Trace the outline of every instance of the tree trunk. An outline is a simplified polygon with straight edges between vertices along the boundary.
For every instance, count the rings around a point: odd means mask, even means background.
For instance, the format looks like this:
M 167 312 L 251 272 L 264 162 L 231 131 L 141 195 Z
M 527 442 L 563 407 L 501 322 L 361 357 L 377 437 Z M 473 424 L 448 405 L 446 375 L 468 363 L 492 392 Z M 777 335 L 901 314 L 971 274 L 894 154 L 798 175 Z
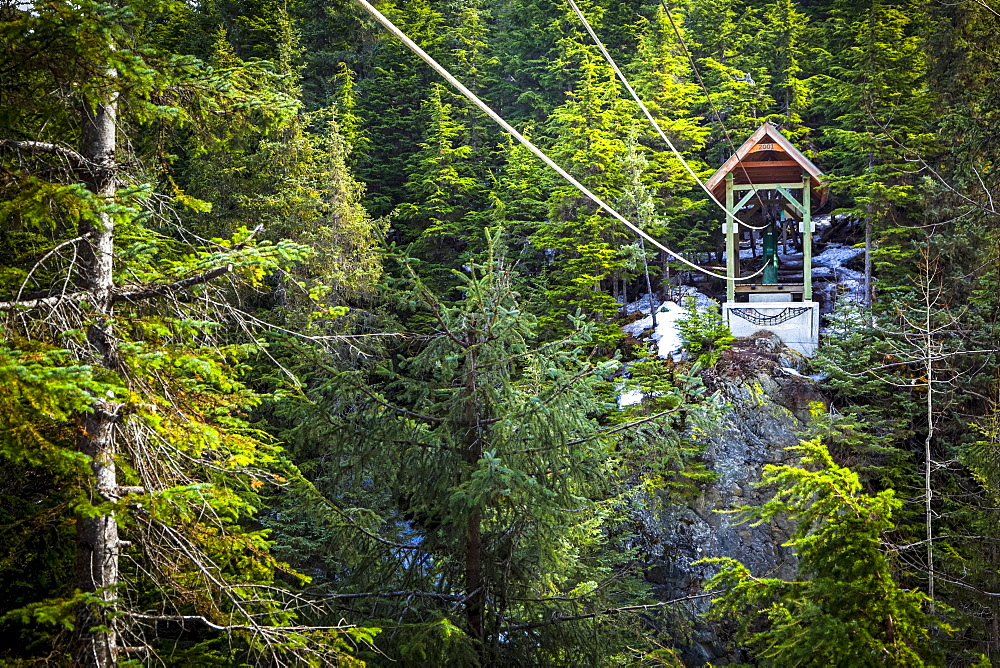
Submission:
M 470 635 L 477 643 L 479 651 L 483 652 L 484 629 L 483 624 L 485 598 L 482 583 L 482 539 L 481 532 L 482 514 L 478 508 L 472 510 L 469 515 L 466 528 L 465 573 L 466 619 Z M 476 345 L 478 337 L 474 321 L 470 324 L 466 338 L 467 362 L 465 388 L 465 413 L 463 417 L 465 430 L 465 446 L 463 454 L 464 461 L 468 466 L 469 476 L 474 471 L 483 453 L 483 445 L 480 430 L 479 412 L 476 405 L 477 397 L 477 352 Z
M 935 610 L 935 578 L 933 544 L 933 519 L 932 502 L 933 498 L 932 477 L 933 464 L 932 453 L 932 444 L 935 434 L 934 405 L 934 361 L 936 354 L 931 310 L 934 304 L 931 293 L 931 268 L 928 260 L 927 281 L 925 289 L 925 305 L 924 341 L 926 388 L 926 422 L 927 432 L 924 445 L 925 463 L 924 478 L 925 490 L 926 553 L 928 576 L 929 611 L 932 615 Z
M 648 262 L 644 243 L 644 239 L 640 236 L 640 249 L 642 254 L 644 270 L 644 274 L 647 291 L 650 313 L 655 315 L 656 309 L 656 305 L 654 302 L 654 297 L 651 285 L 651 281 Z M 640 308 L 641 306 L 641 297 L 640 299 Z
M 872 283 L 873 275 L 872 252 L 874 217 L 875 212 L 871 204 L 866 205 L 864 260 L 864 288 L 862 296 L 863 305 L 867 310 L 872 306 L 873 300 L 873 292 Z M 870 149 L 867 158 L 867 165 L 869 172 L 873 169 L 875 162 L 874 154 Z
M 996 664 L 997 659 L 1000 654 L 1000 618 L 995 609 L 993 609 L 990 622 L 991 638 L 988 644 L 987 656 Z M 995 543 L 991 543 L 989 548 L 990 558 L 990 563 L 997 563 L 997 548 Z
M 467 530 L 467 543 L 465 573 L 465 588 L 468 599 L 466 603 L 467 619 L 470 635 L 476 640 L 481 642 L 483 638 L 484 597 L 482 590 L 482 547 L 481 526 L 482 516 L 480 511 L 476 510 L 469 515 Z
M 117 635 L 111 607 L 116 597 L 119 577 L 119 542 L 117 521 L 112 513 L 77 519 L 77 586 L 84 592 L 92 593 L 109 605 L 84 605 L 79 608 L 74 652 L 75 666 L 117 666 Z M 113 224 L 108 214 L 101 214 L 97 221 L 81 222 L 80 233 L 89 235 L 89 243 L 81 243 L 79 276 L 84 288 L 92 293 L 90 301 L 96 316 L 86 332 L 91 355 L 105 368 L 114 369 L 118 366 L 116 347 L 111 336 Z M 91 499 L 94 505 L 117 498 L 115 431 L 120 404 L 108 398 L 101 398 L 93 408 L 93 412 L 77 415 L 77 448 L 90 458 L 94 478 Z M 92 108 L 84 103 L 81 153 L 90 163 L 84 174 L 84 183 L 100 200 L 114 197 L 116 183 L 115 159 L 117 95 L 112 94 Z
M 661 276 L 661 290 L 666 300 L 670 300 L 672 287 L 669 264 L 670 257 L 661 251 L 658 255 L 658 260 L 663 268 Z M 679 281 L 680 283 L 683 276 L 683 274 L 679 274 Z M 696 263 L 700 258 L 695 257 Z
M 862 295 L 863 305 L 866 308 L 871 308 L 873 298 L 872 283 L 873 274 L 872 267 L 872 228 L 873 224 L 871 215 L 865 219 L 864 274 L 864 287 Z

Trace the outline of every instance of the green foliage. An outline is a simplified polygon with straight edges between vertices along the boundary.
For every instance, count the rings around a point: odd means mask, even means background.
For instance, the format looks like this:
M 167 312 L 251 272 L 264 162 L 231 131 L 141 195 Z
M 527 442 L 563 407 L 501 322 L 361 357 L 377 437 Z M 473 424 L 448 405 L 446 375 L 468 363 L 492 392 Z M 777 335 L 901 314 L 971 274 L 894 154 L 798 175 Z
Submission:
M 842 194 L 841 212 L 869 223 L 881 233 L 882 274 L 887 278 L 916 258 L 908 255 L 906 222 L 920 207 L 920 182 L 911 176 L 907 163 L 915 153 L 933 152 L 936 139 L 929 130 L 932 99 L 922 82 L 927 58 L 920 48 L 922 25 L 921 3 L 893 2 L 854 3 L 849 0 L 832 4 L 824 35 L 826 39 L 821 59 L 826 74 L 819 104 L 829 120 L 823 131 L 825 148 L 821 154 L 832 170 L 831 186 Z M 894 276 L 893 283 L 900 286 L 906 282 Z
M 353 537 L 380 555 L 377 566 L 340 550 L 319 586 L 367 592 L 412 589 L 426 593 L 409 600 L 376 593 L 350 606 L 370 605 L 368 615 L 397 619 L 398 635 L 381 639 L 378 647 L 396 660 L 418 662 L 445 657 L 457 666 L 473 655 L 477 661 L 603 663 L 608 656 L 641 639 L 631 623 L 612 628 L 590 619 L 552 623 L 552 615 L 572 617 L 640 594 L 641 588 L 608 540 L 605 526 L 622 512 L 612 481 L 616 478 L 615 433 L 600 426 L 610 407 L 608 378 L 619 365 L 612 361 L 594 364 L 587 358 L 594 339 L 586 326 L 555 342 L 539 341 L 536 318 L 522 310 L 498 242 L 493 240 L 484 256 L 453 276 L 464 298 L 454 303 L 441 300 L 413 271 L 411 276 L 412 304 L 430 317 L 427 332 L 397 353 L 341 373 L 331 380 L 341 409 L 328 417 L 336 427 L 324 442 L 322 460 L 309 466 L 317 487 L 340 509 L 365 504 L 376 513 L 340 512 L 356 526 L 364 525 L 370 538 Z M 480 576 L 469 575 L 469 559 L 477 560 Z M 483 620 L 483 637 L 476 640 L 476 616 Z
M 694 297 L 688 296 L 683 300 L 684 314 L 677 322 L 677 328 L 683 343 L 683 349 L 696 357 L 696 363 L 703 367 L 714 366 L 722 352 L 733 339 L 728 327 L 718 311 L 718 307 L 713 304 L 704 309 L 700 308 Z
M 826 384 L 843 399 L 842 418 L 833 422 L 830 437 L 831 448 L 840 461 L 850 462 L 851 469 L 861 476 L 866 485 L 896 488 L 918 484 L 912 468 L 912 455 L 899 445 L 914 437 L 920 408 L 919 397 L 900 390 L 900 386 L 909 385 L 913 370 L 900 363 L 899 349 L 893 342 L 883 338 L 871 315 L 852 302 L 844 300 L 835 313 L 828 316 L 830 335 L 813 363 L 818 369 L 829 374 Z M 878 373 L 872 373 L 871 369 L 883 369 Z
M 548 200 L 554 180 L 553 176 L 528 149 L 509 138 L 502 146 L 505 168 L 496 180 L 489 194 L 492 222 L 507 231 L 512 248 L 520 247 L 517 262 L 520 274 L 531 276 L 542 273 L 546 265 L 545 250 L 532 243 L 532 238 L 544 224 L 549 214 Z M 528 139 L 533 139 L 531 133 L 527 133 Z
M 618 280 L 625 263 L 621 250 L 624 238 L 623 228 L 573 188 L 560 187 L 551 194 L 549 219 L 532 240 L 535 244 L 553 255 L 546 294 L 550 304 L 542 324 L 555 333 L 565 332 L 570 317 L 578 313 L 604 321 L 614 316 L 620 307 L 606 289 Z M 630 128 L 636 124 L 632 107 L 622 99 L 615 75 L 600 59 L 593 47 L 585 46 L 574 36 L 563 38 L 560 43 L 563 60 L 581 70 L 582 78 L 563 104 L 554 110 L 550 122 L 559 146 L 555 154 L 593 192 L 608 201 L 620 198 L 626 183 L 626 176 L 616 165 L 627 153 Z M 617 327 L 602 321 L 598 336 L 608 347 L 621 337 Z
M 13 244 L 2 256 L 3 341 L 0 345 L 0 457 L 7 472 L 2 478 L 3 528 L 11 540 L 1 553 L 3 630 L 26 641 L 4 647 L 5 660 L 79 652 L 81 638 L 108 633 L 167 654 L 176 648 L 198 664 L 196 647 L 229 642 L 228 661 L 255 661 L 268 651 L 273 660 L 312 661 L 347 656 L 354 642 L 367 643 L 375 630 L 301 625 L 283 583 L 307 581 L 273 556 L 268 531 L 260 526 L 261 487 L 288 482 L 278 446 L 246 418 L 261 399 L 246 383 L 246 357 L 258 347 L 251 327 L 264 322 L 234 307 L 244 296 L 267 291 L 298 264 L 337 257 L 356 261 L 298 276 L 297 287 L 315 296 L 363 286 L 378 275 L 373 224 L 358 205 L 359 187 L 345 172 L 343 143 L 333 123 L 307 137 L 292 78 L 293 34 L 279 11 L 275 28 L 276 61 L 241 60 L 221 29 L 202 36 L 211 47 L 207 61 L 170 49 L 163 25 L 198 31 L 198 9 L 183 3 L 51 3 L 4 8 L 0 39 L 18 91 L 2 103 L 0 230 Z M 100 169 L 72 149 L 90 147 L 81 128 L 81 107 L 117 114 L 118 146 L 105 147 Z M 73 531 L 98 519 L 113 526 L 123 542 L 99 546 Z M 95 585 L 73 563 L 75 555 L 115 566 L 106 586 Z M 98 275 L 92 253 L 114 254 L 110 275 Z M 192 617 L 198 640 L 170 623 L 177 614 Z M 96 173 L 111 174 L 112 188 L 93 186 Z M 302 242 L 319 240 L 332 242 L 319 254 Z M 39 90 L 50 91 L 43 104 L 26 107 Z M 166 615 L 162 624 L 135 616 L 149 613 Z M 107 437 L 90 432 L 90 423 L 108 427 Z M 249 626 L 268 627 L 266 640 Z
M 211 283 L 116 304 L 104 315 L 82 294 L 54 308 L 4 310 L 0 363 L 0 523 L 8 539 L 0 553 L 2 606 L 12 661 L 63 651 L 69 632 L 55 622 L 74 607 L 74 521 L 113 511 L 127 540 L 122 605 L 237 623 L 242 605 L 274 624 L 383 626 L 378 645 L 402 663 L 539 662 L 567 665 L 620 661 L 641 628 L 594 621 L 548 622 L 642 599 L 642 588 L 606 576 L 628 560 L 629 510 L 644 490 L 683 498 L 710 480 L 697 434 L 721 410 L 696 373 L 716 360 L 728 337 L 716 314 L 691 312 L 682 325 L 693 366 L 640 354 L 625 385 L 647 394 L 640 405 L 611 411 L 611 364 L 600 366 L 618 341 L 620 302 L 667 280 L 667 258 L 637 242 L 454 95 L 402 45 L 344 1 L 117 2 L 48 0 L 0 6 L 4 96 L 0 104 L 0 301 L 81 291 L 80 228 L 106 218 L 115 226 L 114 290 L 139 292 L 232 265 Z M 877 282 L 871 310 L 837 306 L 814 366 L 827 373 L 839 419 L 828 425 L 831 453 L 857 473 L 865 491 L 845 495 L 882 518 L 881 491 L 892 488 L 907 505 L 891 508 L 892 539 L 909 555 L 924 527 L 915 490 L 929 423 L 937 599 L 953 606 L 962 627 L 946 661 L 980 662 L 997 610 L 996 530 L 998 277 L 998 20 L 992 2 L 931 4 L 917 0 L 694 0 L 675 8 L 598 1 L 582 8 L 693 170 L 706 177 L 764 119 L 777 123 L 825 172 L 848 238 L 868 223 Z M 379 6 L 413 38 L 605 200 L 675 250 L 703 255 L 720 250 L 718 214 L 639 115 L 566 6 L 547 0 L 445 2 L 417 0 Z M 257 585 L 335 594 L 419 590 L 462 598 L 463 524 L 478 511 L 491 549 L 487 608 L 509 620 L 489 622 L 486 654 L 470 637 L 458 600 L 416 596 L 342 600 L 336 610 L 301 605 L 296 619 Z M 119 93 L 118 186 L 113 198 L 94 195 L 69 154 L 32 150 L 25 141 L 69 150 L 81 145 L 80 109 Z M 143 499 L 93 497 L 75 423 L 104 400 L 120 405 L 118 483 L 148 488 Z M 256 652 L 252 636 L 175 629 L 163 622 L 144 638 L 179 662 L 226 664 Z M 499 340 L 481 346 L 503 372 L 478 364 L 474 410 L 486 420 L 482 457 L 462 460 L 466 350 L 443 331 L 483 333 L 486 313 Z M 815 600 L 785 604 L 770 623 L 793 639 L 810 619 L 818 636 L 832 613 Z M 507 229 L 512 250 L 494 265 L 480 259 L 487 224 Z M 87 330 L 102 322 L 115 333 L 116 367 L 90 351 Z M 413 256 L 383 276 L 379 249 L 384 237 Z M 890 572 L 902 588 L 926 582 L 926 563 Z M 374 664 L 384 660 L 358 630 L 354 652 Z M 347 636 L 332 630 L 319 644 L 343 655 Z M 669 18 L 673 17 L 712 99 L 701 87 Z M 289 631 L 289 652 L 314 643 Z M 502 625 L 537 625 L 503 636 Z M 178 558 L 187 549 L 206 560 Z
M 978 427 L 979 438 L 970 446 L 964 452 L 963 462 L 995 498 L 1000 498 L 1000 418 L 996 413 L 986 416 Z
M 713 601 L 712 615 L 717 618 L 732 615 L 740 620 L 741 633 L 762 658 L 777 665 L 848 666 L 921 666 L 941 660 L 930 648 L 931 628 L 946 632 L 951 628 L 923 610 L 928 596 L 898 586 L 883 534 L 893 528 L 893 517 L 904 504 L 891 489 L 873 495 L 863 494 L 857 474 L 834 463 L 827 450 L 816 438 L 796 448 L 802 455 L 801 465 L 766 465 L 761 485 L 775 485 L 775 495 L 760 507 L 743 506 L 736 510 L 755 526 L 782 517 L 796 522 L 789 544 L 794 547 L 799 561 L 799 576 L 795 581 L 758 577 L 734 559 L 713 558 L 701 563 L 721 563 L 721 571 L 706 583 L 706 589 L 724 589 L 724 593 Z
M 665 493 L 672 502 L 698 494 L 703 485 L 717 479 L 716 474 L 708 468 L 703 458 L 705 443 L 699 442 L 698 435 L 707 433 L 719 418 L 723 407 L 717 395 L 708 396 L 696 364 L 688 368 L 659 358 L 655 350 L 641 350 L 629 367 L 629 379 L 622 384 L 622 390 L 637 390 L 643 393 L 642 403 L 622 410 L 618 421 L 632 426 L 622 436 L 623 442 L 620 451 L 620 475 L 630 481 L 636 489 L 650 494 Z M 634 498 L 629 502 L 643 504 L 642 500 Z
M 91 410 L 96 397 L 121 394 L 124 390 L 115 380 L 87 365 L 79 363 L 67 349 L 55 349 L 35 342 L 21 341 L 26 350 L 11 349 L 5 344 L 0 344 L 0 451 L 8 461 L 19 464 L 51 466 L 66 473 L 78 470 L 84 459 L 80 455 L 59 447 L 70 436 L 65 424 L 75 412 Z
M 0 461 L 5 462 L 0 480 L 0 522 L 6 537 L 0 555 L 0 595 L 4 611 L 0 627 L 6 638 L 18 638 L 22 651 L 43 653 L 61 628 L 72 629 L 74 621 L 73 606 L 84 599 L 77 597 L 39 602 L 41 597 L 63 591 L 73 563 L 73 521 L 67 509 L 91 507 L 74 483 L 87 469 L 87 458 L 72 448 L 74 433 L 68 421 L 75 411 L 89 411 L 96 397 L 123 392 L 121 387 L 90 366 L 79 364 L 68 350 L 52 349 L 22 340 L 25 350 L 14 350 L 0 344 Z
M 456 98 L 436 84 L 424 108 L 428 123 L 407 188 L 413 199 L 397 208 L 397 219 L 401 224 L 401 242 L 414 242 L 410 251 L 430 266 L 435 275 L 424 278 L 436 287 L 459 266 L 470 242 L 476 238 L 484 216 L 473 209 L 482 196 L 480 182 L 476 176 L 472 159 L 473 148 L 468 142 L 468 130 L 456 117 L 456 110 L 452 103 Z
M 372 57 L 371 75 L 359 82 L 358 91 L 360 100 L 358 114 L 364 121 L 362 132 L 371 139 L 367 153 L 358 160 L 358 176 L 370 187 L 366 205 L 374 215 L 389 215 L 398 204 L 408 200 L 405 187 L 414 153 L 419 149 L 422 132 L 419 110 L 433 80 L 431 71 L 396 40 L 379 32 L 376 37 L 382 44 Z M 383 12 L 434 58 L 441 58 L 446 47 L 442 14 L 428 0 L 419 0 L 382 8 Z

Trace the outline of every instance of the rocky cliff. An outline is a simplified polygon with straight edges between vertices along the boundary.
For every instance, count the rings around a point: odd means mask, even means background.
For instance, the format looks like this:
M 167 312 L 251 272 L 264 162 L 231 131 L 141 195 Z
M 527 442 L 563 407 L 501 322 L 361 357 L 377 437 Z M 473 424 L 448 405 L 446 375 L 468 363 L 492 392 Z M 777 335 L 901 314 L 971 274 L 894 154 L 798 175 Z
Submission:
M 709 444 L 703 458 L 718 476 L 714 482 L 704 485 L 699 494 L 680 506 L 665 501 L 651 504 L 642 514 L 645 548 L 649 556 L 647 576 L 659 600 L 670 600 L 701 593 L 704 582 L 715 572 L 717 566 L 693 564 L 701 558 L 723 556 L 739 560 L 758 576 L 794 577 L 796 567 L 795 556 L 783 545 L 790 533 L 790 526 L 782 522 L 754 527 L 738 523 L 738 517 L 723 512 L 743 504 L 758 504 L 769 498 L 769 490 L 755 486 L 765 465 L 783 463 L 791 458 L 786 448 L 796 445 L 816 414 L 827 409 L 815 381 L 798 373 L 806 360 L 783 346 L 774 334 L 761 332 L 751 337 L 735 341 L 732 348 L 724 352 L 717 366 L 702 375 L 710 389 L 718 390 L 728 406 L 714 430 L 699 438 Z M 723 665 L 740 661 L 739 652 L 726 645 L 728 628 L 704 622 L 698 616 L 708 608 L 709 599 L 703 598 L 685 603 L 688 624 L 680 619 L 669 629 L 686 665 Z

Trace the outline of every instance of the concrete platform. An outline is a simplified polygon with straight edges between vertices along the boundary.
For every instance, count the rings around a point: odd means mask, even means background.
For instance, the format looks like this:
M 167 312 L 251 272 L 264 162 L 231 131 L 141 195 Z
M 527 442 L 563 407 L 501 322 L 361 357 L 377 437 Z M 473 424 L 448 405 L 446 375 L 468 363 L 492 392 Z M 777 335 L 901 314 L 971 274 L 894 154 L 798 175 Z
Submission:
M 814 356 L 818 344 L 820 312 L 818 302 L 810 301 L 797 302 L 785 301 L 760 301 L 761 295 L 755 295 L 756 299 L 751 302 L 724 302 L 723 307 L 723 316 L 734 337 L 747 337 L 763 329 L 775 333 L 786 346 L 808 357 Z

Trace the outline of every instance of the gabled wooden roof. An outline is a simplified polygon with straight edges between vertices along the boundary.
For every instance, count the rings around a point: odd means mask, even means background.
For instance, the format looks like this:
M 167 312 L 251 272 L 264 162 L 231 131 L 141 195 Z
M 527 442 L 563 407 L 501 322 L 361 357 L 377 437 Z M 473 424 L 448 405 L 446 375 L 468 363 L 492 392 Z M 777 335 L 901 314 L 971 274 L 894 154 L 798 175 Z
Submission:
M 721 202 L 725 199 L 725 178 L 728 173 L 733 173 L 735 183 L 759 185 L 802 182 L 803 173 L 810 174 L 813 191 L 820 196 L 812 198 L 815 206 L 825 204 L 827 193 L 821 171 L 781 134 L 774 124 L 765 121 L 744 143 L 713 175 L 706 185 Z

